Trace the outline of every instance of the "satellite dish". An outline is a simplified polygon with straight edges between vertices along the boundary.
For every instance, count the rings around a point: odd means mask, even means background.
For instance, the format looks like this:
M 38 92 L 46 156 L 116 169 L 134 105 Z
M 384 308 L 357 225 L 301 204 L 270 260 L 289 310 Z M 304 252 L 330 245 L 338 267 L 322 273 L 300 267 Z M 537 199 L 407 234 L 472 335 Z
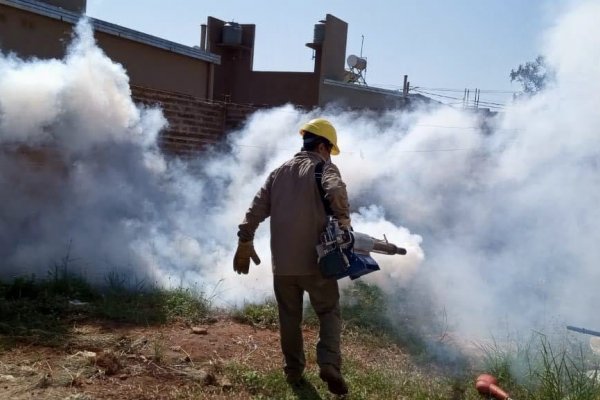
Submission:
M 347 57 L 347 63 L 350 68 L 356 69 L 360 71 L 365 70 L 367 66 L 367 60 L 364 58 L 359 57 L 355 55 L 351 55 Z

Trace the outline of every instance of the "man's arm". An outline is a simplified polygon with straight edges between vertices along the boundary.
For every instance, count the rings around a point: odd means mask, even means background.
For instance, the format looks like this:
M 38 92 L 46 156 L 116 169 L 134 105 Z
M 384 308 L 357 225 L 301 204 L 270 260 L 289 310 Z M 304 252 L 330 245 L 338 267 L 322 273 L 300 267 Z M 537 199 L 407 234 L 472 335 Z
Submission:
M 255 232 L 260 223 L 270 216 L 271 207 L 270 196 L 272 182 L 276 171 L 273 171 L 269 176 L 264 184 L 254 198 L 250 207 L 246 213 L 244 220 L 239 226 L 238 237 L 241 242 L 253 241 Z
M 350 211 L 346 186 L 341 177 L 339 169 L 333 163 L 327 163 L 324 168 L 322 178 L 322 185 L 325 192 L 325 198 L 329 203 L 334 215 L 338 220 L 341 227 L 347 228 L 351 228 Z

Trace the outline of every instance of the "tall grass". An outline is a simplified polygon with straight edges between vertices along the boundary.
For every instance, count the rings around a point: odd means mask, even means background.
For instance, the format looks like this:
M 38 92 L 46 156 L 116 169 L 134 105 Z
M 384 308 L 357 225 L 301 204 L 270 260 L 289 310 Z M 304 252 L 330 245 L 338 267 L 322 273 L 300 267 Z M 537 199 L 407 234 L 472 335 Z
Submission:
M 492 346 L 484 347 L 485 355 L 483 368 L 497 377 L 502 385 L 513 394 L 514 398 L 524 398 L 536 400 L 556 399 L 575 400 L 591 400 L 600 399 L 600 375 L 599 370 L 600 358 L 585 346 L 582 341 L 571 338 L 551 339 L 542 333 L 536 333 L 531 339 L 524 344 L 514 344 L 510 346 L 501 346 L 496 343 Z
M 93 286 L 82 277 L 69 271 L 65 265 L 58 265 L 51 269 L 45 278 L 30 276 L 18 277 L 9 282 L 0 282 L 0 334 L 4 335 L 4 343 L 9 338 L 54 344 L 58 341 L 63 340 L 75 321 L 90 319 L 105 319 L 136 324 L 158 324 L 179 321 L 190 324 L 202 321 L 210 317 L 212 310 L 211 301 L 197 288 L 179 287 L 171 289 L 163 289 L 137 280 L 132 285 L 116 274 L 107 275 L 105 285 Z
M 244 304 L 241 308 L 235 309 L 232 314 L 233 319 L 239 322 L 249 324 L 257 327 L 264 328 L 277 329 L 279 325 L 278 314 L 278 307 L 275 298 L 267 298 L 264 302 L 260 303 L 253 302 Z

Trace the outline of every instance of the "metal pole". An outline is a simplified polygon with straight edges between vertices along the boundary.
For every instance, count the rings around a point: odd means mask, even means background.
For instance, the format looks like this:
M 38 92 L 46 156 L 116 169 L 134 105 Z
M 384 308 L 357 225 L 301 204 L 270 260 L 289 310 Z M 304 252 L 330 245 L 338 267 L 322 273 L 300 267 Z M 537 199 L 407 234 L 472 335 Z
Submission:
M 201 30 L 200 47 L 202 50 L 206 50 L 206 40 L 207 26 L 206 24 L 202 24 L 201 26 Z
M 580 328 L 572 326 L 566 326 L 567 330 L 569 330 L 580 333 L 595 336 L 599 336 L 600 338 L 600 332 L 595 331 L 583 328 Z
M 361 44 L 360 57 L 362 58 L 363 51 L 364 39 L 364 35 L 361 35 L 362 41 L 361 39 Z

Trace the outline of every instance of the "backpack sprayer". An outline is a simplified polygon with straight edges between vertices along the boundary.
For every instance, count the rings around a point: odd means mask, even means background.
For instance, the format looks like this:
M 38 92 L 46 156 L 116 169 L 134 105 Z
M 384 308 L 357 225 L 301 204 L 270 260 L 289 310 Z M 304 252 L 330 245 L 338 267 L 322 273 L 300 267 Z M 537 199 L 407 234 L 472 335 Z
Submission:
M 330 217 L 324 232 L 320 235 L 320 243 L 316 246 L 320 270 L 324 277 L 339 279 L 346 277 L 354 280 L 364 275 L 380 269 L 376 261 L 370 256 L 370 252 L 392 255 L 398 254 L 405 255 L 407 250 L 388 242 L 384 235 L 384 240 L 376 239 L 366 234 L 342 229 L 338 226 L 338 221 L 334 218 Z

